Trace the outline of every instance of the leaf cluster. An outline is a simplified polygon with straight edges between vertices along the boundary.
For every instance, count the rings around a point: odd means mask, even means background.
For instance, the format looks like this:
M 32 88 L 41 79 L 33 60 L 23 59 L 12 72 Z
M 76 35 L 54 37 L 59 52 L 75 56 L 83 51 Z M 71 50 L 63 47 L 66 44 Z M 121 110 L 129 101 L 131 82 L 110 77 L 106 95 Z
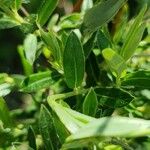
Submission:
M 59 11 L 60 0 L 37 0 L 38 8 L 33 13 L 29 10 L 35 5 L 29 0 L 0 0 L 0 29 L 6 29 L 15 28 L 22 31 L 24 35 L 24 40 L 22 45 L 18 45 L 17 54 L 18 52 L 23 69 L 23 74 L 14 74 L 0 73 L 0 146 L 4 149 L 13 149 L 56 150 L 60 149 L 63 150 L 76 149 L 81 150 L 85 149 L 90 150 L 121 150 L 125 149 L 130 150 L 134 149 L 145 150 L 150 149 L 150 120 L 149 112 L 150 86 L 150 70 L 148 69 L 134 67 L 132 60 L 136 53 L 145 52 L 144 46 L 148 47 L 150 40 L 149 34 L 143 36 L 145 31 L 150 29 L 150 25 L 145 17 L 148 9 L 148 5 L 144 3 L 138 14 L 129 21 L 129 5 L 127 0 L 111 0 L 101 1 L 83 0 L 78 12 L 73 11 L 69 14 L 64 14 Z M 22 96 L 25 106 L 13 110 L 9 110 L 5 100 L 12 92 Z M 147 64 L 149 60 L 145 59 L 143 64 Z M 143 47 L 142 43 L 146 43 Z

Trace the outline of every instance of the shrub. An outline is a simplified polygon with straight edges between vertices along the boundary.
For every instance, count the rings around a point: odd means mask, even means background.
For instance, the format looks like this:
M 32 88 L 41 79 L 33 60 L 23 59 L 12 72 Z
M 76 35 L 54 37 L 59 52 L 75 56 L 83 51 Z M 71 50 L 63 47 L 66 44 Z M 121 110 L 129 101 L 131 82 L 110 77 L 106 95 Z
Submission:
M 149 57 L 141 57 L 149 52 L 149 33 L 150 26 L 148 22 L 147 3 L 143 4 L 139 12 L 134 16 L 129 17 L 129 10 L 133 10 L 126 0 L 112 0 L 100 1 L 84 0 L 81 5 L 80 1 L 76 3 L 72 12 L 67 14 L 58 8 L 58 0 L 44 0 L 40 1 L 20 0 L 0 0 L 0 29 L 5 29 L 14 28 L 24 34 L 24 40 L 22 45 L 18 45 L 17 52 L 20 58 L 20 62 L 23 67 L 23 71 L 20 70 L 20 74 L 9 74 L 6 72 L 0 74 L 0 146 L 4 149 L 44 149 L 48 150 L 67 149 L 81 149 L 96 150 L 100 149 L 109 150 L 121 150 L 125 149 L 129 150 L 136 149 L 146 150 L 150 149 L 149 137 L 150 133 L 149 109 L 150 89 L 150 82 Z M 22 104 L 16 109 L 9 110 L 5 99 L 11 100 L 11 93 L 17 94 L 16 99 L 20 97 Z

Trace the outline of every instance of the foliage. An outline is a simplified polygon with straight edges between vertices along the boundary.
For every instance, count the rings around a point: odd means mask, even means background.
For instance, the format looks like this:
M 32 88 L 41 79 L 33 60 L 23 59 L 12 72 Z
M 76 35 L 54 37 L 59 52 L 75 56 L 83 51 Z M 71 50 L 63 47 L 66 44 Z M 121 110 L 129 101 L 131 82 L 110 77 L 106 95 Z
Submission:
M 55 150 L 59 149 L 64 150 L 73 149 L 84 150 L 82 149 L 93 150 L 131 150 L 135 149 L 142 150 L 150 150 L 150 110 L 150 67 L 149 69 L 150 62 L 149 57 L 141 57 L 144 56 L 149 56 L 150 35 L 149 10 L 149 2 L 144 1 L 141 5 L 139 12 L 133 17 L 131 17 L 132 9 L 130 1 L 124 0 L 109 0 L 103 1 L 97 0 L 69 1 L 65 1 L 64 10 L 60 9 L 62 2 L 57 0 L 39 0 L 35 1 L 29 0 L 0 0 L 0 29 L 6 31 L 12 29 L 22 32 L 23 36 L 22 44 L 18 44 L 16 52 L 20 57 L 19 62 L 24 70 L 19 73 L 8 73 L 5 71 L 0 74 L 0 149 L 14 149 Z M 9 105 L 10 101 L 14 102 L 10 95 L 17 94 L 15 102 L 19 96 L 23 104 L 16 108 L 11 110 Z M 67 11 L 68 7 L 73 10 L 69 13 Z

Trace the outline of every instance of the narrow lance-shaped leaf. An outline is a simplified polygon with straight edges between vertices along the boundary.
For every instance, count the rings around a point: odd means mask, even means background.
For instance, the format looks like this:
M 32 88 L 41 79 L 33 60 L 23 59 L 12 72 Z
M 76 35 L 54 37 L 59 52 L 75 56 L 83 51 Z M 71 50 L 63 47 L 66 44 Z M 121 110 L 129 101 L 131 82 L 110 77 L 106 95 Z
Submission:
M 58 147 L 58 142 L 59 142 L 56 132 L 53 122 L 52 116 L 45 106 L 43 104 L 40 111 L 39 126 L 40 132 L 42 136 L 43 140 L 46 150 L 56 150 Z
M 99 82 L 100 74 L 99 66 L 98 61 L 93 51 L 92 51 L 86 61 L 86 76 L 87 74 L 86 78 L 86 82 L 87 86 L 91 87 L 89 86 L 94 86 Z
M 70 133 L 64 125 L 60 120 L 58 116 L 57 115 L 53 113 L 52 116 L 53 116 L 54 124 L 54 125 L 56 129 L 56 131 L 59 137 L 59 139 L 62 145 L 64 143 L 66 139 L 70 134 Z
M 84 56 L 83 49 L 80 42 L 78 38 L 74 32 L 71 32 L 71 33 L 68 38 L 66 44 L 64 52 L 63 62 L 64 72 L 65 77 L 68 87 L 72 88 L 76 88 L 80 86 L 81 86 L 83 80 L 85 67 L 85 60 Z
M 145 27 L 145 25 L 141 23 L 144 15 L 147 8 L 147 5 L 144 5 L 143 9 L 141 10 L 139 14 L 135 19 L 134 23 L 131 26 L 127 34 L 126 39 L 120 52 L 120 55 L 126 60 L 128 60 L 134 53 L 137 47 L 138 46 L 143 34 Z
M 124 78 L 123 79 L 121 83 L 122 86 L 125 86 L 130 87 L 130 86 L 141 90 L 146 89 L 150 89 L 150 71 L 136 71 L 138 72 L 130 73 Z
M 17 11 L 19 11 L 17 10 L 21 7 L 22 1 L 23 0 L 14 0 L 13 10 L 14 8 L 16 12 Z
M 87 59 L 91 52 L 94 46 L 95 36 L 96 36 L 96 32 L 94 32 L 91 36 L 89 40 L 83 45 L 84 54 L 86 59 Z
M 15 0 L 16 6 L 17 11 L 21 6 L 22 2 L 22 0 Z
M 65 46 L 68 38 L 68 33 L 64 31 L 63 31 L 61 35 L 61 40 L 64 46 Z
M 112 72 L 115 72 L 117 76 L 118 76 L 120 77 L 122 73 L 126 68 L 126 64 L 123 58 L 113 50 L 109 48 L 107 48 L 102 51 L 103 56 L 105 59 Z
M 132 101 L 134 97 L 131 94 L 124 90 L 117 88 L 97 88 L 96 87 L 95 92 L 97 94 L 98 102 L 99 100 L 99 105 L 104 106 L 106 106 L 110 108 L 115 108 L 122 107 L 127 105 Z
M 101 26 L 110 21 L 118 11 L 123 5 L 126 1 L 127 0 L 109 0 L 101 2 L 92 8 L 88 11 L 87 12 L 85 15 L 83 22 L 83 31 L 85 28 L 85 31 L 92 32 L 99 28 Z
M 119 117 L 103 117 L 105 118 L 98 119 L 90 123 L 86 126 L 80 129 L 74 134 L 67 138 L 67 141 L 81 140 L 86 138 L 103 137 L 125 137 L 127 138 L 132 137 L 149 136 L 150 134 L 150 121 L 148 120 L 139 119 L 135 118 Z
M 83 113 L 87 115 L 95 117 L 93 116 L 95 116 L 98 105 L 98 102 L 96 94 L 93 88 L 91 88 L 85 98 L 83 104 Z
M 34 62 L 36 57 L 37 45 L 37 39 L 35 35 L 34 34 L 31 34 L 27 35 L 27 36 L 24 42 L 24 50 L 27 61 L 32 65 Z
M 38 23 L 42 26 L 46 23 L 50 16 L 53 12 L 57 5 L 58 1 L 59 0 L 42 0 L 41 5 L 40 9 L 39 7 L 38 16 Z
M 54 99 L 49 99 L 48 102 L 53 111 L 55 112 L 61 122 L 65 128 L 65 130 L 69 131 L 68 134 L 73 133 L 75 133 L 78 129 L 82 127 L 86 124 L 94 120 L 95 120 L 95 118 L 82 114 L 76 111 L 69 108 L 63 106 L 55 102 Z M 57 130 L 62 136 L 63 132 L 58 130 L 60 130 L 61 129 L 57 129 Z M 61 140 L 65 139 L 64 138 L 64 137 L 62 138 L 61 136 Z M 57 125 L 54 126 L 58 127 Z
M 48 102 L 53 111 L 56 113 L 60 120 L 64 125 L 70 133 L 74 133 L 80 128 L 85 125 L 84 124 L 84 123 L 79 120 L 78 120 L 68 113 L 65 109 L 66 108 L 57 103 L 52 100 L 49 100 Z
M 96 118 L 85 115 L 76 111 L 69 108 L 65 108 L 67 107 L 63 108 L 66 110 L 64 111 L 67 111 L 71 116 L 80 121 L 83 123 L 87 124 L 88 123 L 96 119 Z
M 98 48 L 99 46 L 100 50 L 104 50 L 103 49 L 111 47 L 111 42 L 110 41 L 106 36 L 103 31 L 99 30 L 97 34 L 97 40 Z
M 44 88 L 46 88 L 50 87 L 50 85 L 54 84 L 59 77 L 61 75 L 53 73 L 49 71 L 45 71 L 47 72 L 36 73 L 29 76 L 25 78 L 23 82 L 22 83 L 20 91 L 25 92 L 35 92 Z

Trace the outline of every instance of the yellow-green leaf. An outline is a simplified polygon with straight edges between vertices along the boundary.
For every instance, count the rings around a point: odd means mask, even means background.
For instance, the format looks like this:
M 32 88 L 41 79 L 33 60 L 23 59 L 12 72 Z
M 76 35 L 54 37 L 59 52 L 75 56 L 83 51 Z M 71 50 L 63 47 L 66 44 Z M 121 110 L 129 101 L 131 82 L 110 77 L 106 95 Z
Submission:
M 131 26 L 128 32 L 124 43 L 122 48 L 120 52 L 120 55 L 126 60 L 128 60 L 134 53 L 137 47 L 138 46 L 143 34 L 145 28 L 145 24 L 142 23 L 142 20 L 145 13 L 147 9 L 147 5 L 144 5 L 143 9 L 141 10 L 139 14 L 135 19 L 134 23 Z
M 117 76 L 121 76 L 121 74 L 126 68 L 126 64 L 124 59 L 118 54 L 113 50 L 109 48 L 107 48 L 102 51 L 103 56 L 105 59 L 108 65 L 112 72 L 115 72 Z

